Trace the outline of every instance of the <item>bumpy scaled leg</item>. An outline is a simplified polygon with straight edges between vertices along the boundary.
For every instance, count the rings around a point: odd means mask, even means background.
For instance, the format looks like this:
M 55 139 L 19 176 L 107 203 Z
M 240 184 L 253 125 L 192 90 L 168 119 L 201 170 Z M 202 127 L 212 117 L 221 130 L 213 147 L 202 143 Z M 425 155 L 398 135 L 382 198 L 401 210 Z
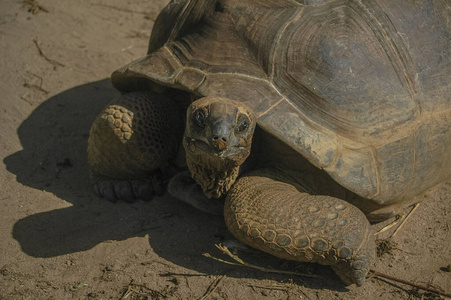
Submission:
M 159 194 L 163 193 L 161 168 L 167 165 L 169 161 L 175 157 L 182 143 L 182 138 L 184 122 L 184 114 L 181 107 L 169 96 L 146 92 L 134 92 L 122 96 L 112 101 L 97 117 L 92 126 L 88 143 L 88 158 L 92 182 L 95 190 L 99 195 L 113 201 L 120 199 L 131 202 L 137 199 L 150 200 L 153 194 Z
M 361 286 L 364 282 L 375 254 L 375 246 L 369 223 L 363 213 L 355 207 L 339 199 L 327 196 L 314 196 L 300 192 L 291 185 L 267 177 L 253 176 L 246 176 L 241 178 L 236 182 L 227 196 L 224 210 L 226 223 L 230 231 L 240 240 L 246 244 L 283 259 L 314 262 L 326 265 L 330 265 L 345 284 L 354 284 Z

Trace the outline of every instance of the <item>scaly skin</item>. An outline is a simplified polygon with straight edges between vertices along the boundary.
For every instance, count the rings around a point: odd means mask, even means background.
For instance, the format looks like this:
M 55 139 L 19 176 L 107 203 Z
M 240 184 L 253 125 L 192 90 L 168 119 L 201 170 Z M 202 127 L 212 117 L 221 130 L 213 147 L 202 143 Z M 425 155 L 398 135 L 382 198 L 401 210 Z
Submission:
M 256 170 L 252 175 L 241 177 L 234 185 L 227 196 L 225 206 L 225 220 L 230 231 L 242 242 L 256 248 L 280 258 L 301 261 L 314 262 L 331 266 L 340 278 L 347 284 L 363 285 L 375 253 L 373 237 L 370 231 L 370 225 L 363 213 L 355 207 L 346 202 L 339 199 L 327 196 L 315 196 L 299 192 L 294 186 L 269 178 L 267 170 L 262 177 Z
M 183 127 L 183 112 L 170 96 L 157 94 L 152 92 L 133 92 L 114 99 L 99 115 L 92 125 L 88 145 L 88 159 L 92 182 L 95 190 L 99 195 L 113 201 L 120 199 L 131 203 L 137 199 L 150 200 L 153 194 L 160 194 L 164 192 L 161 180 L 160 168 L 165 165 L 176 156 L 182 141 Z

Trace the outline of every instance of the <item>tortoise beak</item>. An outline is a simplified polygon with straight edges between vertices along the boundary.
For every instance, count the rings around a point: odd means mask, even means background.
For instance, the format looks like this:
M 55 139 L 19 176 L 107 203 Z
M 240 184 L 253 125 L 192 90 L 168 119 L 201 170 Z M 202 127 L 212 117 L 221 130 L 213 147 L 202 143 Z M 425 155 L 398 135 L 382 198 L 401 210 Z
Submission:
M 217 152 L 221 152 L 225 151 L 228 147 L 230 139 L 231 133 L 231 129 L 229 125 L 225 122 L 221 121 L 211 125 L 211 131 L 210 146 Z

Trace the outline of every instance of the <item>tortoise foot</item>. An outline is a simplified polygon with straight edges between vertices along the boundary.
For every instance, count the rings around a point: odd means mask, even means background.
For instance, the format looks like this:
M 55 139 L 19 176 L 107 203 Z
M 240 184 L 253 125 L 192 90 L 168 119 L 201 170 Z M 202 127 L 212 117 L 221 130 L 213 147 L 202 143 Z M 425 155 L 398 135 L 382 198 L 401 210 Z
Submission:
M 224 209 L 224 201 L 221 199 L 210 199 L 206 197 L 201 188 L 192 178 L 189 172 L 185 171 L 178 174 L 173 177 L 170 181 L 168 185 L 168 192 L 174 197 L 208 214 L 219 215 L 223 215 Z
M 357 249 L 357 254 L 353 255 L 351 259 L 341 262 L 330 266 L 334 271 L 344 283 L 348 285 L 355 284 L 360 287 L 365 283 L 366 277 L 371 265 L 374 252 L 374 242 L 373 235 L 369 234 L 366 241 L 363 241 L 362 246 L 358 251 Z
M 176 101 L 169 96 L 144 91 L 126 94 L 114 99 L 106 106 L 93 123 L 88 142 L 88 160 L 92 183 L 97 194 L 111 201 L 123 200 L 127 202 L 133 202 L 138 199 L 149 200 L 155 195 L 163 194 L 166 182 L 175 173 L 170 164 L 177 158 L 182 139 L 183 127 L 183 114 Z
M 119 200 L 131 203 L 138 201 L 136 200 L 150 201 L 156 196 L 161 196 L 165 190 L 164 180 L 160 176 L 160 174 L 156 174 L 148 178 L 142 179 L 116 180 L 118 179 L 99 178 L 96 180 L 92 180 L 95 193 L 99 196 L 112 202 L 116 202 Z

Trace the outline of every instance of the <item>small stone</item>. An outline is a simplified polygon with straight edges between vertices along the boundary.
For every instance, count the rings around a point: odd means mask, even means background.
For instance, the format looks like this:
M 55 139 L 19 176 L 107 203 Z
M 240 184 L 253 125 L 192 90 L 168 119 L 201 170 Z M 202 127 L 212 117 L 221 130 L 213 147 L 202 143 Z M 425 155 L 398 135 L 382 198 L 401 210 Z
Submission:
M 131 130 L 129 126 L 127 125 L 123 125 L 121 128 L 123 132 L 129 132 Z
M 115 112 L 114 116 L 116 119 L 120 119 L 122 116 L 122 114 L 121 113 L 117 111 L 118 112 Z

